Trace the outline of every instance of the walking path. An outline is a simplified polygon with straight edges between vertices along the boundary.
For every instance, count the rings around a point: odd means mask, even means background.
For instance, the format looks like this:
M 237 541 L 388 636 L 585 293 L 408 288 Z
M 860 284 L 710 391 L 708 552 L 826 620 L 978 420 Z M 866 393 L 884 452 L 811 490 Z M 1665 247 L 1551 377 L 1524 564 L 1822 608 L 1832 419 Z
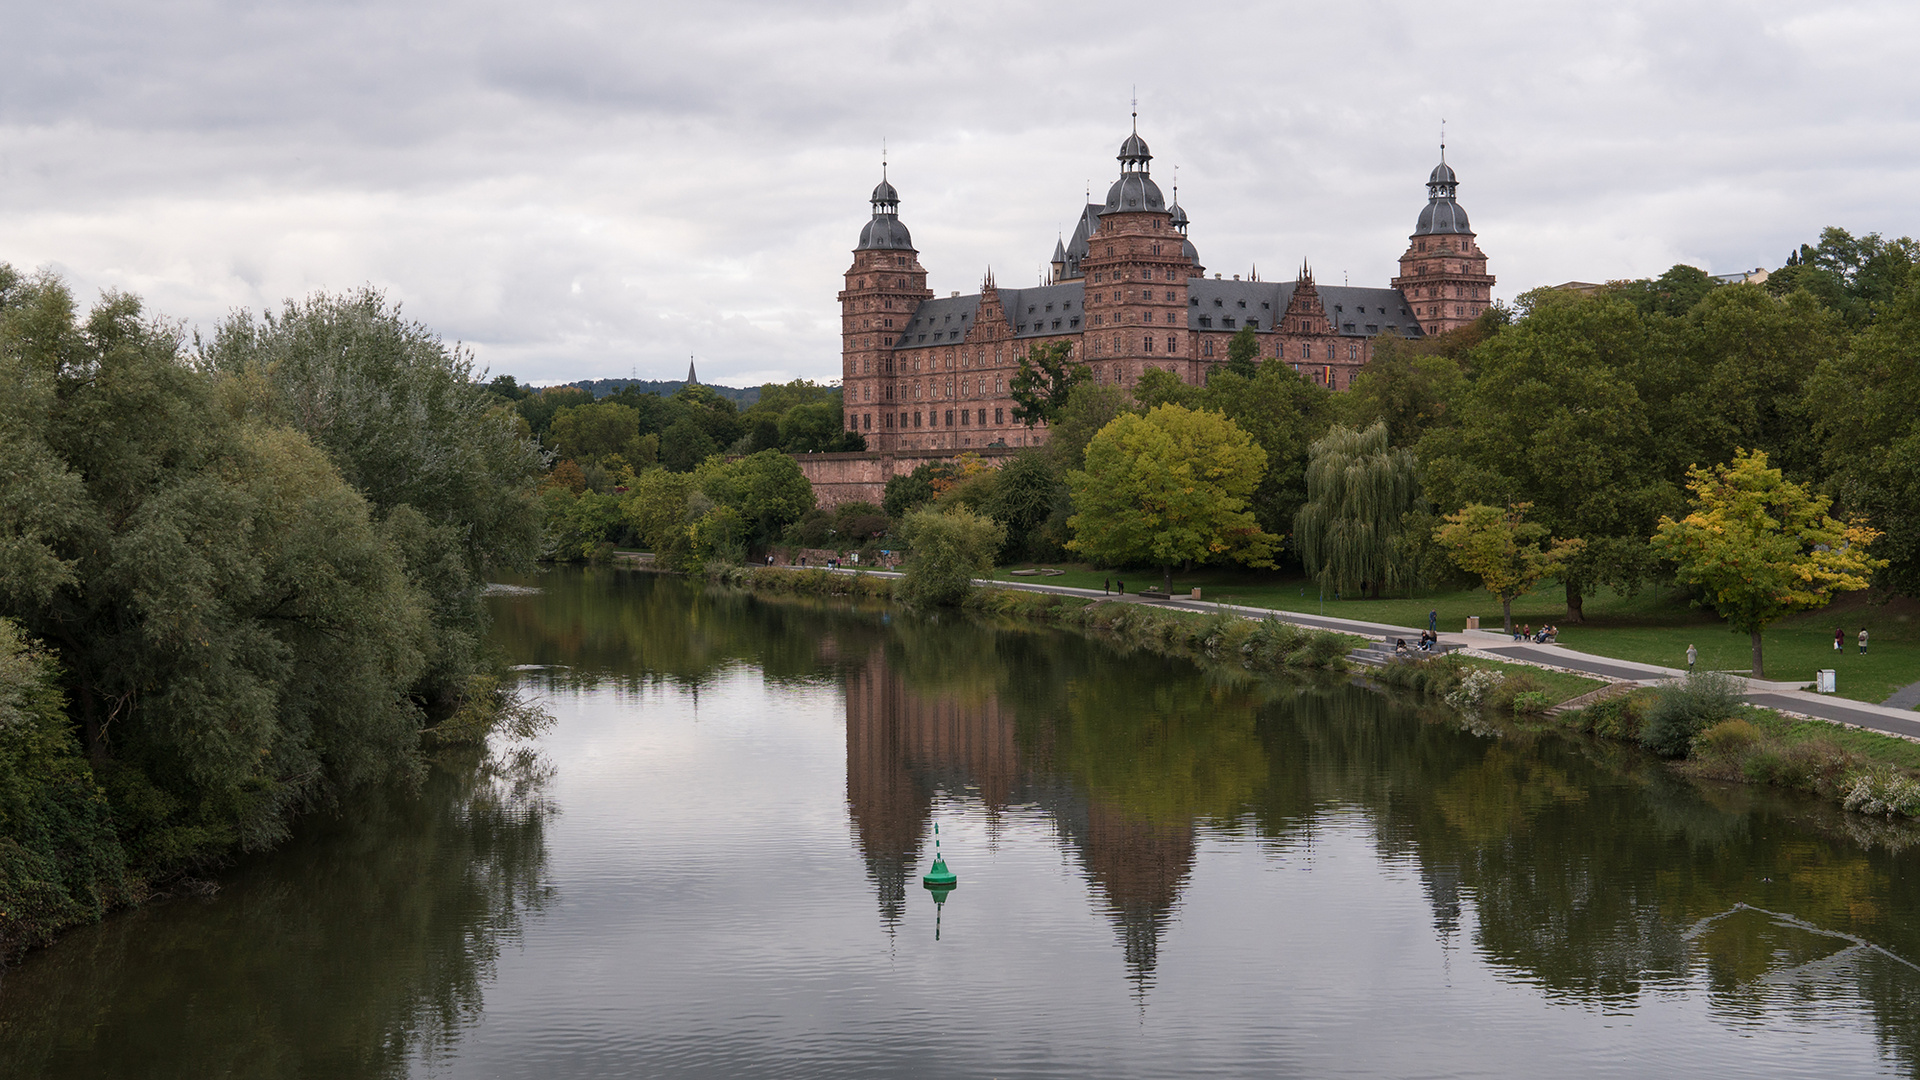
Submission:
M 1892 703 L 1911 694 L 1920 705 L 1920 682 L 1906 688 L 1879 705 L 1810 692 L 1809 683 L 1759 680 L 1736 675 L 1745 686 L 1747 701 L 1784 712 L 1863 728 L 1901 737 L 1920 739 L 1920 714 Z M 1585 654 L 1559 645 L 1512 641 L 1510 635 L 1497 631 L 1477 630 L 1439 633 L 1442 645 L 1464 649 L 1467 655 L 1540 664 L 1612 680 L 1649 685 L 1686 676 L 1686 670 Z M 973 584 L 1087 598 L 1150 604 L 1207 613 L 1226 612 L 1257 619 L 1273 617 L 1292 624 L 1374 638 L 1416 640 L 1421 631 L 1414 628 L 1271 609 L 1179 598 L 1152 601 L 1136 595 L 1115 596 L 1091 589 L 1026 582 L 976 579 Z M 902 576 L 894 572 L 865 571 L 891 577 Z M 840 572 L 856 572 L 844 566 Z
M 1882 702 L 1883 706 L 1905 710 L 1910 710 L 1920 707 L 1920 682 L 1915 682 L 1904 687 L 1897 691 Z

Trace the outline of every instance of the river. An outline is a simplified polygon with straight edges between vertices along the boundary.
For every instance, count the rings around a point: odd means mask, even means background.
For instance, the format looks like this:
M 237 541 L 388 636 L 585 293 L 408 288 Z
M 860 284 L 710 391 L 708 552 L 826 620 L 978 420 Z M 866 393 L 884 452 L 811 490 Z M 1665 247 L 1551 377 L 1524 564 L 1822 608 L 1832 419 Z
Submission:
M 1914 832 L 1768 791 L 1692 784 L 1626 748 L 1476 722 L 1344 681 L 1288 682 L 1239 677 L 1053 630 L 834 604 L 775 602 L 636 572 L 558 569 L 493 599 L 496 640 L 558 722 L 536 741 L 438 761 L 421 791 L 369 795 L 220 877 L 218 891 L 189 891 L 71 934 L 0 977 L 0 1075 L 46 1077 L 1161 1077 L 1916 1076 L 1920 1068 L 1920 852 Z M 941 904 L 922 887 L 937 829 L 958 886 Z

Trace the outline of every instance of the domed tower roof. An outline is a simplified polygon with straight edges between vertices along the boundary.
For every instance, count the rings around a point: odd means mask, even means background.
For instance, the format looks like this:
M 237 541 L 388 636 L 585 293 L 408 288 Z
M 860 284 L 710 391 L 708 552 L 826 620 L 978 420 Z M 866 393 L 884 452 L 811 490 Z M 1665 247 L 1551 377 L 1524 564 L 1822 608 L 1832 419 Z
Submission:
M 1166 211 L 1165 199 L 1156 183 L 1151 179 L 1148 166 L 1152 156 L 1145 141 L 1137 134 L 1137 127 L 1122 144 L 1118 158 L 1122 165 L 1121 177 L 1110 187 L 1102 213 L 1154 211 Z
M 1184 235 L 1190 222 L 1187 214 L 1178 202 L 1177 184 L 1174 190 L 1174 199 L 1170 209 L 1171 224 Z
M 1445 162 L 1443 146 L 1441 162 L 1433 169 L 1428 180 L 1429 202 L 1420 213 L 1413 236 L 1444 234 L 1472 234 L 1466 211 L 1455 201 L 1458 183 L 1456 172 Z
M 914 250 L 910 232 L 897 216 L 899 196 L 897 191 L 885 177 L 883 168 L 883 178 L 873 191 L 871 198 L 873 214 L 871 220 L 863 227 L 856 250 Z

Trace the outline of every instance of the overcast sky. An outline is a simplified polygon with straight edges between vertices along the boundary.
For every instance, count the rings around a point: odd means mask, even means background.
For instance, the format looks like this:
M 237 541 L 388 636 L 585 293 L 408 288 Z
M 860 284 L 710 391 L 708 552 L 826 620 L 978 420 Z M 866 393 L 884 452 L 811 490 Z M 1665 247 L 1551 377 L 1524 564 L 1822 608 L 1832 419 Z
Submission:
M 478 3 L 0 2 L 0 262 L 58 271 L 87 302 L 107 287 L 136 292 L 157 312 L 205 328 L 229 311 L 372 282 L 495 372 L 542 384 L 591 377 L 679 378 L 696 355 L 703 380 L 733 384 L 838 376 L 837 292 L 887 143 L 902 210 L 937 292 L 974 290 L 989 265 L 1003 284 L 1032 284 L 1086 194 L 1111 182 L 1135 85 L 1156 179 L 1170 188 L 1176 164 L 1193 240 L 1208 270 L 1286 278 L 1306 258 L 1324 283 L 1387 284 L 1421 205 L 1445 117 L 1449 156 L 1503 299 L 1542 284 L 1653 275 L 1679 261 L 1721 273 L 1777 264 L 1827 224 L 1897 236 L 1918 233 L 1920 4 L 1767 2 L 1165 4 L 614 2 Z

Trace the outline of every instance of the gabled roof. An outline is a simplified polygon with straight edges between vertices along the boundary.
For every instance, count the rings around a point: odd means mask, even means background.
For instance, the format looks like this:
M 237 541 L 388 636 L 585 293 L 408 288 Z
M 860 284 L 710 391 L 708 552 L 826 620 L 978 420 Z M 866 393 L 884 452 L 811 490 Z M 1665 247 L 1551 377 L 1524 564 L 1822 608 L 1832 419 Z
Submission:
M 956 343 L 964 339 L 976 319 L 980 317 L 980 295 L 975 294 L 955 297 L 925 299 L 910 317 L 903 329 L 896 334 L 895 349 L 903 349 Z
M 1081 332 L 1084 328 L 1084 281 L 1069 281 L 1055 284 L 1024 289 L 1000 289 L 1001 316 L 1016 337 L 1034 337 Z

